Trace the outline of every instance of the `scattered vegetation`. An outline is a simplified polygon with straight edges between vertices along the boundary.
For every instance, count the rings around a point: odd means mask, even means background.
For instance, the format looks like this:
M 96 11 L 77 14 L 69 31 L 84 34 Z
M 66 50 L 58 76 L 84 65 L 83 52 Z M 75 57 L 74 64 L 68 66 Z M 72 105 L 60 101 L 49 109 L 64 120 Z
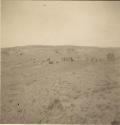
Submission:
M 115 61 L 115 55 L 111 52 L 112 53 L 108 53 L 107 56 L 107 60 L 110 61 Z

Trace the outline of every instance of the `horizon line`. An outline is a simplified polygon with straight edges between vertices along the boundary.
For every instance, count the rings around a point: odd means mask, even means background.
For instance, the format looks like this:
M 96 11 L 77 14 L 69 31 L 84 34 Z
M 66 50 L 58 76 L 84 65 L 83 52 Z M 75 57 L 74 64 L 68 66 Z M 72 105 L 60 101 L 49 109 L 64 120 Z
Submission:
M 120 48 L 120 46 L 96 46 L 90 45 L 92 46 L 88 45 L 89 46 L 83 45 L 74 45 L 70 44 L 62 45 L 63 44 L 59 45 L 48 45 L 50 44 L 46 45 L 42 45 L 38 44 L 39 45 L 34 44 L 32 45 L 23 45 L 13 46 L 3 47 L 1 46 L 0 48 L 3 49 L 7 48 L 5 49 L 10 48 L 24 47 L 81 47 L 94 48 Z

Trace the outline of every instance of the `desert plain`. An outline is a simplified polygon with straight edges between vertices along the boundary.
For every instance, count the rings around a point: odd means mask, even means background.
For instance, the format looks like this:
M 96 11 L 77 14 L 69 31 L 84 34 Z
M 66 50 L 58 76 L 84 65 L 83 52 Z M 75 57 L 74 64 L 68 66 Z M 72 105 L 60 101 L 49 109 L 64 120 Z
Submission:
M 15 123 L 32 124 L 72 124 L 101 124 L 120 125 L 120 48 L 108 48 L 73 46 L 23 46 L 19 47 L 2 48 L 1 51 L 1 123 L 7 123 L 11 124 Z

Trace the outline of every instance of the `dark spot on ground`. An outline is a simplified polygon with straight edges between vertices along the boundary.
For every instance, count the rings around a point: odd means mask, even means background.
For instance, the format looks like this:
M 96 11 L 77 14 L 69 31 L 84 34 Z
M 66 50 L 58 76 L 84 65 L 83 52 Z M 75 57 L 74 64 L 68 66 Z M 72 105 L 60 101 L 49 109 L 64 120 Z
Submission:
M 120 121 L 113 121 L 112 120 L 111 125 L 120 125 Z

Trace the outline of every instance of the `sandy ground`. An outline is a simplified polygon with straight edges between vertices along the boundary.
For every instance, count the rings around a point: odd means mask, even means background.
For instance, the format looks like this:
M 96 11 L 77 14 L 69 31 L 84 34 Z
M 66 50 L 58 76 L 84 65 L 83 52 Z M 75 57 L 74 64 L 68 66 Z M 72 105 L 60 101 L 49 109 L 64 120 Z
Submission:
M 2 61 L 1 59 L 2 67 L 2 106 L 2 110 L 1 123 L 34 123 L 38 124 L 42 123 L 57 124 L 93 124 L 91 123 L 104 125 L 105 124 L 120 125 L 120 48 L 103 48 L 105 49 L 98 48 L 66 46 L 53 47 L 37 46 L 27 46 L 29 47 L 24 47 L 6 48 L 2 49 Z

